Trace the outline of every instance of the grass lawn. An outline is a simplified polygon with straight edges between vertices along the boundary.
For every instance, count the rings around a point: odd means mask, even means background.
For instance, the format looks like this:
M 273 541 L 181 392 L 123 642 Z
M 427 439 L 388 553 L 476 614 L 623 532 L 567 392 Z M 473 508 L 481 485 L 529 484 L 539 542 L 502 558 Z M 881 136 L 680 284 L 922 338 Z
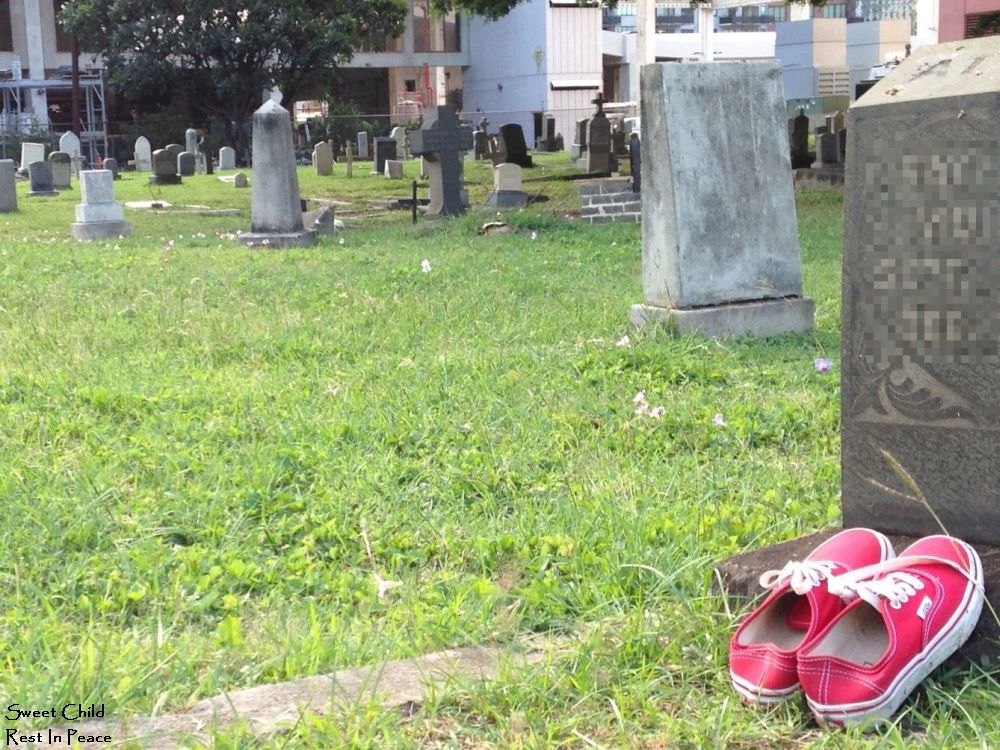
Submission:
M 579 207 L 572 182 L 536 183 L 552 200 L 508 217 L 524 232 L 478 236 L 489 212 L 411 226 L 403 212 L 348 220 L 348 230 L 307 250 L 247 251 L 228 236 L 249 227 L 249 194 L 205 176 L 151 191 L 137 175 L 115 185 L 119 199 L 243 208 L 241 217 L 201 217 L 128 210 L 132 238 L 86 246 L 67 239 L 77 188 L 55 198 L 28 199 L 18 183 L 20 213 L 0 215 L 0 488 L 5 516 L 0 535 L 0 696 L 27 707 L 97 702 L 114 715 L 174 711 L 217 692 L 468 644 L 513 644 L 536 632 L 563 639 L 563 655 L 481 687 L 466 685 L 434 697 L 411 717 L 363 704 L 345 717 L 306 719 L 268 744 L 274 747 L 719 748 L 797 747 L 988 747 L 1000 736 L 995 679 L 984 673 L 938 673 L 909 701 L 896 727 L 877 735 L 817 730 L 797 701 L 762 713 L 743 707 L 727 683 L 727 641 L 736 617 L 710 589 L 717 559 L 839 522 L 839 371 L 816 373 L 813 358 L 839 359 L 840 191 L 802 192 L 798 208 L 806 290 L 818 303 L 815 335 L 723 343 L 627 330 L 628 306 L 641 300 L 639 226 L 590 226 L 564 216 Z M 365 203 L 366 196 L 407 195 L 410 185 L 361 175 L 320 179 L 301 169 L 302 194 Z M 482 204 L 489 172 L 478 164 L 467 170 L 474 204 Z M 640 391 L 666 411 L 659 420 L 635 414 L 632 399 Z M 218 740 L 217 747 L 259 747 L 237 732 Z M 378 578 L 401 584 L 379 597 Z M 570 171 L 549 156 L 548 175 Z

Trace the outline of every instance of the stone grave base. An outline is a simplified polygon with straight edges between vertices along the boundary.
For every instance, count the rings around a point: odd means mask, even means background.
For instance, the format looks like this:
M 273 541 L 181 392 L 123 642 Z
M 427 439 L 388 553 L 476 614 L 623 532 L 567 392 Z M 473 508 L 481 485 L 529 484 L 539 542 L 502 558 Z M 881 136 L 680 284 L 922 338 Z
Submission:
M 500 190 L 498 191 L 489 191 L 486 205 L 490 207 L 503 208 L 513 208 L 522 207 L 527 205 L 527 194 L 522 191 L 516 190 Z
M 277 234 L 253 233 L 242 234 L 238 237 L 238 241 L 250 247 L 259 248 L 263 247 L 274 248 L 297 247 L 307 247 L 315 244 L 316 234 L 314 230 L 309 229 L 298 232 Z
M 750 611 L 751 600 L 766 592 L 757 581 L 761 574 L 772 569 L 780 569 L 790 560 L 801 560 L 817 546 L 842 529 L 837 528 L 827 530 L 732 557 L 722 561 L 716 567 L 715 590 L 725 596 L 734 615 L 741 617 Z M 988 606 L 984 606 L 979 622 L 968 641 L 953 658 L 974 660 L 978 663 L 983 656 L 994 662 L 1000 657 L 1000 629 Z M 979 544 L 973 544 L 983 563 L 985 580 L 985 595 L 995 609 L 1000 608 L 1000 548 Z M 889 534 L 895 552 L 900 552 L 918 538 Z
M 40 191 L 29 191 L 26 196 L 32 197 L 36 197 L 55 196 L 60 194 L 57 190 L 53 189 L 54 190 Z
M 779 299 L 737 303 L 688 309 L 664 308 L 643 304 L 632 305 L 630 323 L 637 327 L 653 324 L 663 324 L 679 335 L 694 334 L 718 338 L 734 338 L 742 336 L 767 336 L 783 334 L 808 332 L 812 330 L 814 317 L 814 301 L 810 298 L 795 297 Z
M 159 185 L 172 184 L 181 184 L 182 180 L 180 175 L 154 175 L 149 178 L 149 184 Z
M 129 235 L 131 230 L 129 224 L 124 221 L 110 221 L 106 222 L 75 222 L 70 225 L 70 233 L 74 239 L 82 241 L 91 241 L 116 238 Z

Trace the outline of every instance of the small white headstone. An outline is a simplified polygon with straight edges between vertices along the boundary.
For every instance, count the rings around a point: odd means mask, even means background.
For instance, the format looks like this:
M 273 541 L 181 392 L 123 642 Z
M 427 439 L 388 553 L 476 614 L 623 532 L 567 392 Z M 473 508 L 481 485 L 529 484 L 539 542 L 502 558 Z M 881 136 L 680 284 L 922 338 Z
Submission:
M 386 160 L 384 168 L 384 176 L 389 179 L 403 179 L 403 162 L 399 160 Z
M 224 146 L 219 149 L 219 170 L 231 170 L 236 168 L 236 152 L 232 147 Z
M 21 151 L 20 168 L 26 172 L 31 163 L 37 161 L 45 161 L 45 145 L 38 143 L 22 142 L 21 147 Z
M 522 190 L 523 175 L 522 168 L 518 164 L 503 163 L 494 167 L 494 190 L 501 191 L 518 191 Z
M 79 174 L 81 163 L 81 143 L 79 137 L 74 133 L 70 131 L 63 134 L 59 140 L 59 150 L 69 154 L 71 158 L 72 168 L 74 174 Z
M 144 136 L 140 136 L 135 142 L 134 149 L 136 170 L 139 172 L 152 172 L 152 151 L 150 141 Z

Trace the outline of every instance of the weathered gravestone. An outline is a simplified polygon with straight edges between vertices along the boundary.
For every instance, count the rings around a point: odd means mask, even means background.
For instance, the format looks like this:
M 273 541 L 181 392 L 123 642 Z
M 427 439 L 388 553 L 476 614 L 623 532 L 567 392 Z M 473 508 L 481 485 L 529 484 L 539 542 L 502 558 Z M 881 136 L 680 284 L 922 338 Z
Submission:
M 251 218 L 251 232 L 240 236 L 240 241 L 251 246 L 285 247 L 290 246 L 308 246 L 315 242 L 315 232 L 304 229 L 296 166 L 290 114 L 273 99 L 264 103 L 253 115 L 252 132 L 252 166 L 253 172 Z
M 369 139 L 368 132 L 357 132 L 357 155 L 359 160 L 367 160 L 369 157 Z
M 198 145 L 198 138 L 197 131 L 192 128 L 185 129 L 185 151 L 186 151 L 192 154 L 197 154 L 199 150 Z
M 152 174 L 149 180 L 150 184 L 164 185 L 165 184 L 179 184 L 182 182 L 181 178 L 177 173 L 177 158 L 169 149 L 158 149 L 152 153 Z
M 390 131 L 390 136 L 396 143 L 396 158 L 403 160 L 410 158 L 408 151 L 408 146 L 406 136 L 406 132 L 404 128 L 400 126 L 396 126 Z
M 15 177 L 16 169 L 14 161 L 10 159 L 0 160 L 0 212 L 12 212 L 17 210 L 17 202 Z
M 428 108 L 423 127 L 418 130 L 408 131 L 412 154 L 424 156 L 430 183 L 430 202 L 427 212 L 429 216 L 450 216 L 462 214 L 465 208 L 462 196 L 461 176 L 462 164 L 462 153 L 472 147 L 472 130 L 470 126 L 460 124 L 450 104 Z
M 850 109 L 847 124 L 852 136 L 846 175 L 843 272 L 842 403 L 842 491 L 844 526 L 864 525 L 891 532 L 919 535 L 941 532 L 936 520 L 921 503 L 901 497 L 915 493 L 893 469 L 888 454 L 909 474 L 948 532 L 969 541 L 1000 545 L 1000 273 L 1000 131 L 996 126 L 996 105 L 1000 92 L 1000 36 L 919 48 Z
M 521 125 L 514 123 L 500 126 L 500 137 L 503 142 L 503 149 L 506 156 L 506 163 L 515 164 L 523 168 L 529 168 L 533 166 L 532 157 L 528 155 L 527 146 Z
M 232 170 L 236 168 L 236 152 L 232 147 L 224 146 L 219 149 L 219 153 L 218 157 L 219 161 L 219 167 L 220 171 L 225 170 Z
M 388 159 L 385 161 L 384 176 L 388 179 L 402 179 L 404 175 L 403 171 L 404 161 Z
M 74 132 L 70 131 L 63 134 L 59 140 L 59 151 L 69 154 L 71 158 L 71 167 L 73 174 L 78 174 L 82 166 L 81 140 Z
M 145 136 L 141 136 L 135 140 L 134 151 L 135 168 L 139 172 L 148 172 L 152 171 L 152 151 L 150 142 Z
M 632 324 L 663 322 L 677 332 L 722 337 L 808 331 L 813 327 L 813 301 L 803 298 L 795 208 L 779 61 L 758 62 L 719 62 L 708 65 L 657 64 L 644 66 L 642 80 L 642 205 L 643 283 L 646 303 L 632 307 Z M 754 149 L 746 149 L 740 136 L 748 131 L 755 133 Z M 748 196 L 754 196 L 754 211 L 746 211 Z
M 387 137 L 375 137 L 374 142 L 373 167 L 373 174 L 383 174 L 385 169 L 385 161 L 388 159 L 396 159 L 397 155 L 396 150 L 396 142 L 393 138 Z
M 76 222 L 70 226 L 71 235 L 74 239 L 88 241 L 126 236 L 130 234 L 130 226 L 124 219 L 123 207 L 114 199 L 113 176 L 109 170 L 84 170 L 79 174 L 82 203 L 75 207 Z
M 474 151 L 475 158 L 481 160 L 489 158 L 489 148 L 488 121 L 485 116 L 480 119 L 477 128 L 473 131 Z
M 550 152 L 555 151 L 556 127 L 555 115 L 545 114 L 543 124 L 543 135 L 539 140 L 538 147 L 545 152 Z
M 487 206 L 499 208 L 509 208 L 522 207 L 527 204 L 527 196 L 523 191 L 523 178 L 522 169 L 518 164 L 506 163 L 493 167 L 494 189 L 487 194 Z
M 23 142 L 21 145 L 20 169 L 25 173 L 27 173 L 29 165 L 33 162 L 37 161 L 42 162 L 46 160 L 45 149 L 45 145 L 37 143 Z
M 199 170 L 204 173 L 210 175 L 214 174 L 214 165 L 212 155 L 214 148 L 214 142 L 210 135 L 206 134 L 199 139 L 199 150 L 197 154 Z
M 571 158 L 575 163 L 586 153 L 587 147 L 587 131 L 590 121 L 590 117 L 577 120 L 574 132 L 574 141 L 571 146 L 570 153 Z
M 839 157 L 838 141 L 835 133 L 825 132 L 816 136 L 816 160 L 813 165 L 814 168 L 832 167 L 840 164 Z
M 120 179 L 118 163 L 117 159 L 109 157 L 103 160 L 103 168 L 112 173 L 112 179 L 116 180 Z
M 611 171 L 611 124 L 603 111 L 604 97 L 600 92 L 592 102 L 597 106 L 597 111 L 590 120 L 587 131 L 587 151 L 583 167 L 586 172 L 609 175 Z
M 58 194 L 53 185 L 51 171 L 47 162 L 41 161 L 35 161 L 28 164 L 29 184 L 30 189 L 27 195 L 30 197 L 53 196 Z
M 809 124 L 809 118 L 805 115 L 804 109 L 800 108 L 799 113 L 792 121 L 791 144 L 791 165 L 793 169 L 808 168 L 812 163 L 808 148 Z
M 245 188 L 249 186 L 248 179 L 245 174 L 241 172 L 237 172 L 233 178 L 233 184 L 235 188 Z
M 195 154 L 191 152 L 185 151 L 178 155 L 177 160 L 177 166 L 176 170 L 178 175 L 182 177 L 193 176 L 196 172 L 197 159 Z
M 168 144 L 165 148 L 173 157 L 175 168 L 176 166 L 176 160 L 179 155 L 184 152 L 184 147 L 179 144 Z
M 847 128 L 841 128 L 836 132 L 839 161 L 844 164 L 846 164 L 847 141 Z
M 315 173 L 319 176 L 331 176 L 333 173 L 333 150 L 331 145 L 327 142 L 320 142 L 314 148 L 312 156 L 312 162 Z
M 352 177 L 353 170 L 354 150 L 354 144 L 348 142 L 345 147 L 345 174 L 348 178 Z
M 71 186 L 71 181 L 72 163 L 70 154 L 59 151 L 49 153 L 48 163 L 52 179 L 52 186 L 56 189 L 69 189 Z

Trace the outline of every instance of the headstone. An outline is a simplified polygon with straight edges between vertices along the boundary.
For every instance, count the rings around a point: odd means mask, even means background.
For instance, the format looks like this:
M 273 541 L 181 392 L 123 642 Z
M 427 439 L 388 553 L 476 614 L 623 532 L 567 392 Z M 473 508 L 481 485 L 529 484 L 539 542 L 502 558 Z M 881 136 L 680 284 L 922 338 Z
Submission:
M 373 174 L 383 174 L 385 169 L 385 161 L 388 159 L 396 159 L 397 155 L 396 148 L 396 142 L 393 138 L 387 137 L 376 137 L 374 141 Z
M 48 158 L 48 163 L 52 180 L 52 186 L 56 189 L 69 189 L 71 186 L 71 178 L 72 164 L 70 154 L 61 151 L 51 152 Z
M 507 162 L 507 155 L 504 140 L 499 134 L 497 136 L 488 138 L 487 143 L 487 152 L 493 166 Z
M 422 128 L 408 132 L 412 154 L 424 156 L 431 185 L 431 201 L 427 212 L 429 216 L 445 216 L 458 215 L 464 212 L 461 181 L 461 153 L 472 147 L 472 130 L 470 126 L 460 124 L 451 105 L 442 105 L 428 108 Z
M 480 120 L 473 134 L 474 152 L 475 158 L 480 160 L 489 158 L 489 149 L 488 120 L 484 115 Z
M 78 174 L 82 166 L 81 144 L 80 139 L 76 134 L 71 131 L 63 134 L 59 140 L 59 150 L 70 155 L 71 161 L 71 167 L 73 174 Z
M 809 118 L 804 114 L 804 109 L 800 108 L 799 113 L 792 121 L 791 146 L 791 165 L 793 169 L 806 168 L 810 167 L 812 163 L 808 150 Z
M 16 167 L 14 161 L 10 159 L 4 159 L 0 161 L 0 213 L 12 212 L 17 210 L 16 184 L 15 179 Z
M 331 145 L 327 142 L 320 142 L 314 148 L 312 156 L 312 160 L 315 173 L 320 176 L 331 176 L 333 173 L 333 150 Z
M 387 159 L 385 163 L 384 176 L 389 179 L 402 179 L 404 175 L 403 173 L 404 161 Z
M 168 144 L 165 148 L 166 151 L 170 152 L 173 158 L 176 167 L 176 160 L 179 155 L 184 152 L 184 147 L 178 144 Z
M 638 132 L 632 132 L 629 138 L 629 158 L 632 187 L 633 192 L 637 193 L 641 192 L 641 141 Z
M 194 153 L 185 151 L 180 154 L 177 158 L 177 166 L 176 170 L 178 175 L 182 177 L 193 176 L 196 172 L 196 157 Z
M 227 170 L 231 170 L 236 168 L 236 152 L 232 147 L 224 146 L 219 149 L 219 167 L 220 171 Z
M 523 180 L 522 167 L 511 163 L 499 164 L 493 168 L 494 189 L 487 194 L 487 206 L 501 208 L 521 207 L 527 205 L 527 196 L 522 190 Z
M 120 179 L 119 170 L 117 159 L 110 157 L 103 160 L 103 169 L 111 172 L 113 180 L 117 180 Z
M 841 434 L 843 525 L 866 525 L 888 532 L 921 536 L 943 531 L 972 543 L 1000 545 L 1000 301 L 998 185 L 1000 181 L 1000 133 L 996 126 L 996 104 L 1000 95 L 1000 37 L 992 36 L 919 48 L 850 108 L 847 119 L 852 140 L 846 171 L 843 269 Z M 906 499 L 919 493 L 926 501 Z
M 842 128 L 837 131 L 837 141 L 839 161 L 843 164 L 846 164 L 847 140 L 847 128 Z
M 76 221 L 70 226 L 71 235 L 74 239 L 88 241 L 127 236 L 130 232 L 129 224 L 124 221 L 124 211 L 122 205 L 115 200 L 112 173 L 107 170 L 84 170 L 79 174 L 82 202 L 75 207 Z
M 816 161 L 813 165 L 814 168 L 819 168 L 835 166 L 839 164 L 839 155 L 838 140 L 836 134 L 825 132 L 817 136 L 816 141 L 816 147 L 817 157 Z
M 591 118 L 583 118 L 576 121 L 576 126 L 574 132 L 575 138 L 571 148 L 571 159 L 575 162 L 580 159 L 587 149 L 587 129 Z
M 35 161 L 44 162 L 46 158 L 44 144 L 26 142 L 22 142 L 21 147 L 20 169 L 27 174 L 29 164 Z
M 611 171 L 611 133 L 610 122 L 603 111 L 604 97 L 600 92 L 592 103 L 597 104 L 597 111 L 591 119 L 587 131 L 587 147 L 585 171 L 589 173 L 609 175 Z
M 303 212 L 303 223 L 305 228 L 315 231 L 318 234 L 325 235 L 334 234 L 335 230 L 335 225 L 334 208 L 331 206 L 325 206 L 313 211 Z
M 500 126 L 500 137 L 503 143 L 503 149 L 506 155 L 506 163 L 515 164 L 524 168 L 533 167 L 532 158 L 528 155 L 527 148 L 522 127 L 518 124 L 514 123 Z
M 199 150 L 198 145 L 198 138 L 197 131 L 192 128 L 185 129 L 185 151 L 186 151 L 192 154 L 197 154 Z
M 345 147 L 345 174 L 348 178 L 352 177 L 353 170 L 354 148 L 354 144 L 348 142 Z
M 234 175 L 233 182 L 234 187 L 239 188 L 245 188 L 249 186 L 248 179 L 245 174 L 241 172 L 238 172 Z
M 169 149 L 158 149 L 152 153 L 152 175 L 149 180 L 150 184 L 164 185 L 165 184 L 177 184 L 181 183 L 181 178 L 177 173 L 177 158 Z
M 405 128 L 398 126 L 393 128 L 389 136 L 394 139 L 396 143 L 396 157 L 399 159 L 406 159 L 410 158 L 408 150 Z
M 135 140 L 134 151 L 135 164 L 137 172 L 152 172 L 152 155 L 151 144 L 145 136 L 141 136 Z
M 357 132 L 357 158 L 360 160 L 369 160 L 369 139 L 368 132 Z
M 548 114 L 544 120 L 544 147 L 547 152 L 551 152 L 555 151 L 556 141 L 556 121 L 554 115 Z
M 251 233 L 240 235 L 240 241 L 251 246 L 285 247 L 312 245 L 315 239 L 315 233 L 304 228 L 295 160 L 290 113 L 274 100 L 268 100 L 254 113 L 252 127 L 252 161 L 253 169 L 251 223 Z
M 212 175 L 214 172 L 214 167 L 212 155 L 214 143 L 210 135 L 206 134 L 199 139 L 199 150 L 197 154 L 199 170 L 203 171 L 205 174 Z
M 812 330 L 813 301 L 803 297 L 796 216 L 779 60 L 691 65 L 662 64 L 644 65 L 642 80 L 642 220 L 644 304 L 632 306 L 632 324 L 663 323 L 676 332 L 721 337 L 774 334 Z M 754 132 L 754 149 L 745 149 L 742 134 Z M 753 196 L 754 211 L 746 211 L 748 196 Z
M 28 164 L 28 169 L 30 188 L 27 195 L 31 197 L 44 196 L 53 196 L 58 194 L 53 185 L 51 171 L 47 162 L 39 161 L 35 161 Z

